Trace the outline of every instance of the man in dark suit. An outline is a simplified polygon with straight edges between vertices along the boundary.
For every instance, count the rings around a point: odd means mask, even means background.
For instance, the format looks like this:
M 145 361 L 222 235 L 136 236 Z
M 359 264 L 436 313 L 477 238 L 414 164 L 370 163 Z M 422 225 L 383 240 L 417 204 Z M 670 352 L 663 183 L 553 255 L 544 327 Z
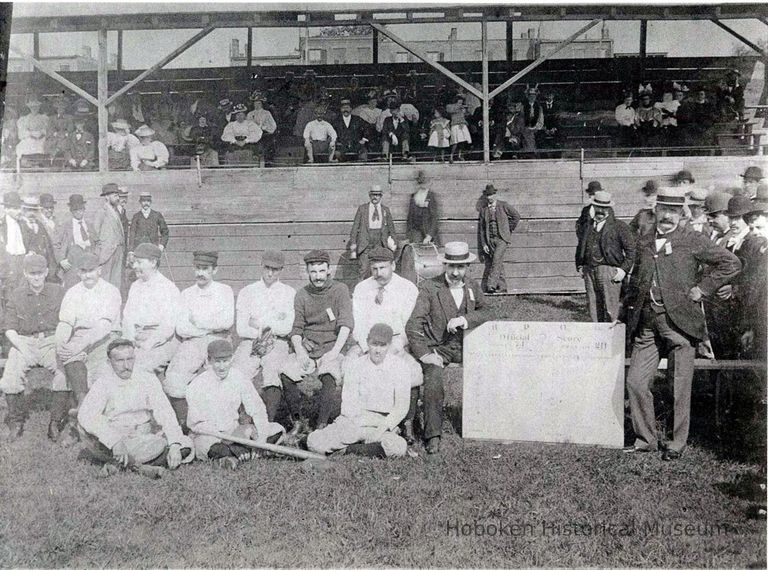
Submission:
M 85 201 L 82 195 L 74 194 L 69 197 L 69 208 L 72 216 L 59 224 L 53 246 L 54 254 L 58 265 L 61 269 L 64 286 L 66 290 L 81 281 L 78 272 L 84 253 L 93 249 L 90 228 L 84 219 Z
M 48 268 L 55 268 L 56 264 L 52 239 L 41 220 L 42 210 L 39 197 L 35 196 L 26 196 L 22 198 L 22 205 L 21 214 L 22 220 L 20 227 L 23 238 L 24 245 L 28 254 L 33 252 L 45 257 Z M 54 269 L 47 273 L 46 281 L 54 283 L 61 283 Z
M 481 258 L 486 263 L 482 281 L 483 290 L 488 293 L 503 293 L 507 291 L 504 269 L 504 258 L 506 250 L 511 241 L 511 233 L 516 227 L 520 220 L 520 216 L 516 209 L 504 201 L 497 200 L 496 195 L 497 191 L 492 184 L 488 184 L 483 192 L 488 204 L 479 210 L 478 231 L 478 248 Z
M 370 276 L 368 253 L 374 248 L 380 246 L 387 248 L 394 252 L 397 247 L 394 224 L 390 209 L 381 203 L 383 193 L 380 186 L 374 185 L 369 193 L 370 201 L 359 206 L 356 213 L 350 235 L 349 247 L 351 259 L 357 259 L 359 263 L 359 272 L 361 281 Z
M 476 259 L 465 242 L 448 242 L 445 247 L 445 252 L 440 258 L 444 265 L 444 273 L 421 283 L 416 305 L 406 326 L 406 333 L 411 352 L 420 363 L 424 374 L 424 434 L 427 452 L 431 454 L 438 453 L 443 420 L 443 403 L 444 399 L 443 370 L 446 364 L 463 362 L 463 331 L 476 327 L 490 318 L 485 306 L 483 295 L 479 287 L 467 277 L 468 266 Z
M 163 215 L 152 208 L 152 195 L 148 192 L 141 192 L 139 198 L 141 208 L 133 217 L 130 223 L 130 235 L 128 243 L 128 256 L 130 261 L 134 252 L 136 247 L 142 243 L 151 243 L 158 246 L 162 252 L 166 248 L 169 238 L 169 230 Z
M 371 135 L 369 133 L 370 126 L 359 117 L 351 114 L 352 107 L 349 99 L 342 100 L 340 109 L 341 115 L 334 121 L 333 126 L 337 136 L 335 151 L 335 159 L 338 161 L 358 160 L 363 161 L 367 161 L 368 144 Z
M 738 258 L 703 235 L 680 224 L 686 192 L 681 188 L 661 188 L 657 194 L 655 230 L 639 238 L 632 277 L 620 320 L 625 323 L 633 341 L 633 349 L 627 382 L 632 420 L 636 441 L 624 451 L 655 451 L 658 447 L 654 406 L 650 385 L 657 369 L 662 348 L 668 348 L 673 363 L 674 401 L 673 437 L 661 458 L 666 461 L 678 459 L 686 445 L 690 422 L 690 403 L 696 343 L 705 338 L 706 328 L 701 298 L 713 296 L 719 288 L 736 278 L 741 268 Z
M 591 201 L 594 212 L 594 221 L 577 229 L 578 243 L 575 259 L 577 270 L 584 276 L 588 308 L 592 322 L 613 322 L 618 316 L 621 289 L 624 278 L 631 270 L 635 254 L 635 238 L 627 225 L 614 217 L 613 204 L 610 193 L 603 191 L 597 191 Z
M 408 120 L 402 115 L 399 103 L 394 100 L 389 106 L 391 115 L 384 119 L 381 132 L 382 136 L 382 153 L 388 158 L 392 147 L 400 147 L 403 159 L 410 160 L 409 154 L 410 150 L 410 126 Z

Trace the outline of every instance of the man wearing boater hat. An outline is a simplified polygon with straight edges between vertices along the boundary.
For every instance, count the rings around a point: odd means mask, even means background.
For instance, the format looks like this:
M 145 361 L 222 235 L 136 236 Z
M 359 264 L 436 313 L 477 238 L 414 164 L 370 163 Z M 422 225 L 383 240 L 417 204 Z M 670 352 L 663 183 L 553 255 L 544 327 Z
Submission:
M 711 298 L 720 287 L 730 282 L 738 275 L 741 266 L 737 257 L 704 236 L 680 223 L 685 202 L 684 188 L 660 188 L 657 198 L 655 230 L 639 238 L 632 275 L 620 320 L 625 323 L 634 343 L 627 382 L 632 421 L 636 439 L 626 452 L 656 451 L 659 446 L 653 397 L 650 386 L 656 372 L 662 350 L 666 349 L 674 360 L 674 414 L 673 437 L 666 447 L 662 459 L 667 461 L 679 458 L 687 443 L 690 420 L 690 403 L 696 343 L 706 337 L 706 326 L 701 304 L 702 298 Z
M 635 248 L 635 239 L 628 225 L 614 217 L 612 195 L 605 191 L 597 191 L 592 198 L 591 204 L 594 209 L 594 218 L 590 223 L 581 225 L 578 229 L 578 244 L 576 252 L 576 268 L 584 277 L 588 308 L 592 322 L 613 322 L 618 316 L 621 288 L 624 278 L 630 271 L 634 262 Z
M 505 252 L 511 241 L 511 233 L 516 227 L 520 220 L 520 216 L 516 209 L 506 202 L 497 200 L 497 189 L 491 184 L 487 184 L 483 192 L 488 204 L 479 210 L 478 229 L 478 248 L 481 258 L 485 263 L 485 269 L 482 280 L 483 290 L 488 293 L 503 293 L 507 291 L 504 267 Z
M 490 318 L 486 310 L 482 292 L 475 282 L 470 280 L 467 273 L 476 256 L 469 252 L 469 245 L 463 242 L 448 242 L 445 247 L 445 252 L 440 258 L 444 266 L 444 273 L 421 283 L 415 308 L 406 326 L 406 333 L 411 353 L 421 364 L 424 375 L 424 434 L 427 452 L 431 454 L 438 453 L 443 420 L 443 403 L 444 399 L 443 370 L 448 363 L 461 363 L 463 359 L 463 331 L 476 327 Z
M 85 207 L 85 200 L 81 194 L 71 194 L 68 201 L 71 216 L 60 224 L 53 244 L 53 248 L 57 263 L 61 269 L 62 278 L 65 290 L 80 282 L 78 271 L 80 262 L 85 253 L 93 250 L 93 244 L 90 227 L 84 219 Z
M 93 231 L 90 237 L 99 256 L 99 261 L 102 268 L 102 277 L 120 289 L 122 285 L 124 246 L 126 238 L 120 214 L 117 208 L 119 200 L 119 190 L 117 184 L 109 183 L 102 187 L 101 195 L 104 199 L 103 207 L 98 210 L 93 226 Z
M 378 247 L 385 247 L 394 252 L 397 248 L 394 222 L 389 208 L 381 203 L 383 195 L 383 191 L 379 185 L 374 185 L 369 192 L 369 202 L 361 205 L 357 209 L 350 234 L 349 244 L 350 252 L 350 259 L 358 259 L 360 279 L 364 279 L 369 276 L 370 267 L 368 261 L 369 252 Z

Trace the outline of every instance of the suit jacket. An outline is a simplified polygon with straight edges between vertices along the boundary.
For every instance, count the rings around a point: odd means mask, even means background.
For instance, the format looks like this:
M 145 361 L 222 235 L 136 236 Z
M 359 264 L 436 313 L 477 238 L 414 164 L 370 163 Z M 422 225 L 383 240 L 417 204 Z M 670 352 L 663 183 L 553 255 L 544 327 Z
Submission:
M 501 200 L 497 200 L 496 205 L 496 219 L 501 239 L 508 243 L 511 243 L 511 233 L 516 227 L 520 220 L 520 216 L 516 209 L 509 204 Z M 485 246 L 491 246 L 489 239 L 490 227 L 490 218 L 488 205 L 479 210 L 478 231 L 478 248 L 482 255 Z
M 447 325 L 451 318 L 465 316 L 470 330 L 490 319 L 491 315 L 485 301 L 482 291 L 476 282 L 467 280 L 464 286 L 464 298 L 461 310 L 457 308 L 443 273 L 420 284 L 416 305 L 406 325 L 406 333 L 411 353 L 418 359 L 432 351 L 436 347 L 458 340 L 463 341 L 463 330 L 452 334 L 447 331 Z M 457 340 L 455 335 L 460 335 Z
M 620 267 L 627 275 L 631 270 L 635 255 L 635 237 L 627 224 L 620 220 L 616 220 L 611 210 L 598 237 L 599 248 L 605 261 L 605 265 Z M 586 254 L 587 237 L 593 225 L 589 222 L 579 226 L 577 230 L 578 244 L 575 257 L 576 267 L 581 267 L 589 264 Z
M 73 232 L 72 216 L 68 216 L 63 223 L 58 224 L 56 234 L 53 243 L 53 249 L 57 264 L 60 264 L 62 260 L 67 259 L 72 265 L 76 269 L 83 255 L 87 250 L 85 250 L 75 243 Z M 88 250 L 93 249 L 94 237 L 90 234 L 93 230 L 92 226 L 87 225 L 91 246 Z
M 92 230 L 90 235 L 95 251 L 98 253 L 100 265 L 106 263 L 114 254 L 118 249 L 122 249 L 125 243 L 125 237 L 122 223 L 119 213 L 109 204 L 105 203 L 103 207 L 98 211 L 94 222 L 91 226 Z
M 633 334 L 639 325 L 643 306 L 649 299 L 649 293 L 654 275 L 658 272 L 658 284 L 668 316 L 677 327 L 690 336 L 699 339 L 705 338 L 705 319 L 700 303 L 689 300 L 687 294 L 694 286 L 698 286 L 706 297 L 714 295 L 718 288 L 733 281 L 741 271 L 741 263 L 735 255 L 714 243 L 703 235 L 684 226 L 679 227 L 666 235 L 669 248 L 664 246 L 657 254 L 655 244 L 656 234 L 655 230 L 642 236 L 638 240 L 634 267 L 620 319 L 627 324 L 628 334 Z M 709 266 L 707 271 L 701 271 L 701 265 Z
M 336 149 L 345 152 L 357 152 L 360 146 L 359 139 L 366 138 L 370 140 L 371 137 L 369 131 L 370 126 L 359 117 L 355 115 L 350 115 L 350 124 L 348 128 L 344 122 L 343 117 L 339 115 L 332 125 L 337 134 Z
M 402 116 L 396 129 L 394 126 L 393 117 L 389 116 L 384 119 L 382 130 L 382 136 L 384 141 L 390 141 L 389 133 L 394 133 L 398 140 L 398 144 L 402 144 L 402 141 L 409 140 L 410 130 L 409 122 Z
M 417 205 L 412 194 L 409 201 L 409 207 L 406 224 L 407 230 L 407 236 L 410 242 L 420 243 L 424 238 L 426 234 L 432 236 L 432 242 L 436 244 L 440 244 L 439 235 L 439 201 L 436 194 L 429 189 L 426 199 L 426 208 L 422 208 Z M 426 214 L 425 218 L 421 219 L 419 217 Z
M 151 243 L 157 245 L 162 245 L 165 249 L 169 240 L 169 229 L 163 215 L 159 212 L 152 209 L 146 219 L 140 210 L 134 214 L 129 224 L 130 230 L 130 238 L 128 241 L 128 251 L 134 251 L 137 246 L 142 243 Z
M 38 221 L 38 232 L 34 233 L 30 227 L 21 219 L 19 223 L 20 226 L 23 242 L 28 254 L 33 252 L 45 257 L 49 270 L 46 281 L 56 283 L 60 282 L 57 275 L 57 264 L 53 249 L 52 240 L 43 224 Z
M 350 243 L 355 244 L 357 254 L 364 252 L 369 246 L 368 210 L 370 202 L 358 206 L 350 235 Z M 390 236 L 396 241 L 395 229 L 393 219 L 389 208 L 380 203 L 379 205 L 381 210 L 382 220 L 381 237 L 380 242 L 382 246 L 388 248 L 387 241 Z

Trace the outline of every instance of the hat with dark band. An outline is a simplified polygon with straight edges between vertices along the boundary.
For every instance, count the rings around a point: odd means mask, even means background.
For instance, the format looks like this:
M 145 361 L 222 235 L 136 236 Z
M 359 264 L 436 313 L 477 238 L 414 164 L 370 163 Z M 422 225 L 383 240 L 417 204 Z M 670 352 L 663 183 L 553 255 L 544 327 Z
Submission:
M 150 192 L 146 191 L 141 191 L 139 195 L 139 201 L 147 200 L 151 201 L 152 200 L 152 196 Z
M 370 263 L 386 261 L 386 262 L 390 262 L 394 261 L 394 254 L 390 249 L 380 246 L 375 248 L 370 252 L 369 257 L 369 261 Z
M 751 203 L 751 208 L 749 214 L 768 214 L 768 201 L 757 200 L 752 202 Z
M 134 253 L 134 258 L 146 259 L 150 259 L 159 260 L 161 256 L 161 251 L 159 247 L 151 243 L 141 243 L 135 248 Z
M 129 192 L 127 188 L 119 186 L 118 189 L 118 193 L 120 197 L 127 197 L 129 196 Z
M 663 187 L 658 189 L 656 205 L 677 206 L 684 207 L 686 198 L 684 190 L 674 187 Z
M 740 217 L 750 212 L 753 205 L 751 201 L 745 196 L 733 196 L 728 203 L 728 207 L 725 214 L 730 217 Z
M 36 196 L 24 196 L 22 199 L 22 208 L 25 210 L 41 210 L 40 198 Z
M 374 185 L 369 192 L 369 194 L 376 194 L 381 195 L 384 193 L 383 192 L 380 185 Z
M 303 261 L 304 259 L 305 264 L 320 263 L 325 263 L 330 264 L 330 256 L 328 252 L 321 250 L 312 250 L 304 256 Z
M 23 270 L 27 273 L 40 273 L 47 270 L 47 262 L 45 257 L 35 253 L 32 253 L 25 256 L 23 260 Z
M 388 325 L 384 323 L 376 323 L 371 328 L 367 336 L 368 345 L 373 344 L 385 345 L 391 343 L 393 336 L 393 329 Z
M 612 197 L 610 193 L 606 191 L 601 191 L 594 192 L 594 194 L 590 202 L 592 206 L 605 207 L 613 207 Z
M 744 173 L 739 175 L 746 180 L 754 180 L 758 181 L 764 179 L 763 173 L 761 168 L 755 166 L 751 166 L 746 169 Z
M 100 196 L 106 196 L 112 194 L 119 194 L 119 189 L 116 183 L 106 183 L 102 188 Z
M 732 196 L 725 192 L 713 192 L 706 197 L 704 204 L 704 209 L 707 214 L 715 214 L 727 210 L 729 201 Z
M 84 209 L 86 201 L 82 195 L 78 194 L 73 194 L 69 196 L 68 203 L 70 210 Z
M 212 360 L 219 358 L 231 358 L 234 353 L 233 347 L 229 341 L 222 339 L 216 339 L 208 344 L 207 351 L 208 358 Z
M 695 188 L 688 193 L 688 200 L 691 205 L 699 206 L 703 206 L 707 197 L 708 193 L 706 189 L 700 188 Z
M 483 194 L 484 196 L 488 196 L 493 195 L 497 193 L 497 190 L 493 184 L 487 184 L 484 190 L 483 189 Z
M 194 265 L 216 266 L 218 261 L 218 252 L 200 251 L 194 251 L 193 254 L 193 261 Z
M 446 264 L 454 264 L 458 265 L 471 263 L 476 260 L 476 256 L 469 251 L 469 245 L 465 242 L 460 242 L 459 241 L 446 243 L 444 252 L 442 255 L 438 255 L 438 260 Z
M 92 271 L 96 269 L 100 266 L 99 261 L 98 255 L 92 252 L 85 252 L 80 259 L 78 264 L 78 268 L 83 271 Z

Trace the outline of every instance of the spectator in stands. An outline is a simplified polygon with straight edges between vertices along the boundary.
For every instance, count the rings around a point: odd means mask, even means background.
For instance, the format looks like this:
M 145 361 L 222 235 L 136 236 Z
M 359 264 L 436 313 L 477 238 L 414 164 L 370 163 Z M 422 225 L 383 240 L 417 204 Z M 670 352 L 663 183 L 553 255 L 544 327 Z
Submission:
M 274 150 L 275 138 L 275 134 L 277 130 L 277 125 L 270 111 L 264 108 L 264 103 L 266 99 L 262 92 L 258 91 L 254 91 L 250 96 L 253 106 L 253 110 L 249 112 L 246 118 L 259 126 L 262 131 L 262 136 L 260 141 L 257 146 L 257 150 L 260 158 L 260 164 L 263 166 L 267 157 L 271 160 Z
M 463 148 L 471 145 L 472 141 L 466 118 L 468 113 L 463 96 L 460 95 L 455 98 L 454 102 L 446 107 L 446 112 L 450 115 L 451 133 L 451 152 L 449 160 L 452 163 L 454 159 L 454 155 L 458 150 L 457 160 L 463 161 Z
M 331 162 L 334 160 L 336 143 L 338 135 L 334 128 L 326 119 L 326 108 L 323 106 L 318 106 L 315 110 L 315 119 L 306 124 L 303 133 L 304 144 L 307 154 L 307 159 L 308 163 L 313 163 L 322 156 L 328 156 L 327 162 Z
M 52 165 L 58 156 L 64 156 L 68 148 L 68 142 L 70 134 L 75 130 L 72 116 L 69 112 L 69 100 L 65 95 L 61 95 L 55 98 L 54 103 L 55 113 L 49 117 L 49 132 L 46 138 L 46 147 L 45 152 L 50 158 Z
M 505 276 L 505 253 L 511 241 L 511 233 L 516 227 L 520 220 L 520 216 L 516 209 L 506 202 L 497 199 L 497 191 L 492 184 L 487 184 L 483 192 L 488 204 L 480 210 L 478 221 L 478 249 L 481 259 L 486 264 L 482 280 L 483 291 L 487 293 L 507 293 L 507 286 Z
M 232 164 L 244 163 L 248 164 L 253 162 L 257 143 L 261 140 L 263 132 L 259 125 L 252 121 L 246 118 L 247 108 L 244 104 L 238 104 L 233 107 L 232 112 L 234 119 L 225 127 L 221 137 L 222 142 L 228 143 L 225 159 L 227 163 Z
M 166 146 L 162 142 L 153 140 L 155 131 L 146 125 L 141 125 L 135 132 L 136 137 L 140 140 L 140 144 L 134 147 L 129 150 L 130 156 L 131 166 L 134 171 L 143 170 L 151 170 L 162 169 L 168 164 L 169 158 L 169 152 Z
M 406 225 L 406 235 L 409 242 L 417 244 L 440 244 L 439 227 L 439 220 L 440 208 L 438 196 L 428 188 L 426 175 L 423 170 L 419 170 L 416 179 L 417 190 L 411 196 L 409 203 Z
M 626 92 L 622 103 L 615 108 L 615 119 L 619 129 L 619 138 L 618 142 L 619 146 L 627 148 L 635 147 L 637 143 L 637 131 L 636 112 L 633 103 L 633 94 L 630 92 Z
M 661 117 L 660 126 L 663 143 L 666 145 L 673 146 L 677 145 L 679 140 L 679 134 L 677 116 L 677 112 L 681 103 L 675 99 L 671 90 L 665 90 L 662 96 L 662 101 L 654 103 L 654 107 L 659 110 Z
M 618 317 L 621 289 L 624 278 L 631 270 L 634 262 L 635 246 L 635 238 L 627 224 L 615 218 L 611 194 L 604 191 L 597 191 L 592 198 L 591 205 L 594 210 L 594 219 L 592 223 L 583 225 L 577 229 L 578 244 L 576 252 L 576 269 L 584 277 L 588 308 L 592 322 L 614 322 Z
M 170 106 L 168 104 L 162 103 L 159 105 L 157 117 L 152 120 L 150 126 L 155 132 L 154 139 L 166 145 L 171 151 L 180 141 Z
M 374 127 L 378 124 L 378 119 L 382 112 L 382 111 L 378 106 L 378 101 L 377 94 L 375 90 L 368 91 L 367 103 L 359 105 L 353 109 L 352 114 L 359 117 L 368 124 Z
M 451 146 L 451 122 L 443 116 L 444 108 L 436 107 L 433 112 L 433 117 L 430 122 L 429 131 L 429 136 L 427 146 L 433 150 L 433 161 L 437 161 L 439 152 L 439 158 L 440 162 L 444 162 L 445 149 Z
M 376 123 L 376 128 L 378 132 L 382 132 L 384 120 L 392 115 L 392 107 L 399 107 L 401 116 L 410 123 L 410 127 L 415 128 L 419 122 L 420 114 L 418 110 L 412 103 L 413 99 L 401 99 L 394 94 L 390 93 L 385 99 L 386 108 L 379 114 Z
M 77 115 L 74 120 L 75 129 L 68 138 L 68 142 L 65 154 L 65 159 L 69 168 L 79 170 L 89 170 L 93 168 L 96 157 L 97 144 L 92 134 L 85 130 L 86 126 L 86 119 Z
M 130 152 L 132 148 L 140 145 L 138 138 L 134 135 L 130 133 L 130 125 L 125 119 L 118 119 L 110 124 L 113 130 L 107 133 L 107 144 L 110 170 L 122 170 L 130 168 Z
M 303 138 L 303 134 L 307 125 L 315 119 L 316 115 L 316 110 L 321 106 L 319 103 L 319 96 L 318 101 L 310 100 L 301 100 L 298 107 L 296 114 L 295 124 L 293 132 L 294 136 Z
M 190 166 L 193 168 L 197 167 L 199 159 L 199 163 L 200 167 L 215 167 L 220 165 L 218 152 L 210 146 L 210 142 L 208 138 L 204 137 L 200 137 L 195 144 L 195 156 L 190 159 Z
M 197 116 L 196 124 L 191 127 L 189 135 L 190 139 L 198 143 L 205 141 L 209 146 L 213 146 L 216 138 L 214 128 L 210 123 L 207 115 L 201 114 Z
M 563 147 L 564 138 L 560 124 L 560 117 L 561 109 L 559 105 L 555 100 L 555 94 L 550 92 L 546 96 L 543 106 L 544 118 L 544 126 L 542 131 L 540 131 L 540 141 L 537 147 L 551 149 L 559 149 Z M 545 158 L 557 158 L 561 153 L 548 152 Z
M 764 178 L 761 167 L 749 166 L 741 176 L 743 179 L 743 195 L 744 195 L 751 199 L 755 199 L 759 185 Z
M 393 218 L 389 208 L 381 203 L 383 192 L 380 186 L 374 185 L 369 192 L 369 202 L 358 206 L 349 237 L 350 259 L 358 259 L 360 280 L 370 277 L 370 271 L 368 255 L 374 249 L 378 247 L 385 247 L 394 252 L 397 248 L 396 235 Z
M 686 84 L 682 83 L 673 82 L 672 88 L 673 88 L 674 99 L 682 105 L 686 100 L 687 96 L 689 92 L 689 88 Z
M 534 152 L 536 148 L 535 145 L 535 138 L 529 136 L 529 129 L 525 126 L 525 122 L 522 103 L 518 102 L 512 104 L 511 108 L 507 114 L 504 123 L 505 125 L 503 141 L 501 147 L 497 147 L 494 153 L 495 158 L 500 158 L 505 147 L 513 152 L 522 150 L 524 152 Z
M 527 151 L 535 152 L 536 146 L 536 134 L 544 128 L 544 112 L 541 105 L 537 101 L 539 91 L 537 86 L 526 88 L 526 100 L 524 104 L 523 113 L 526 129 L 524 132 L 524 137 L 523 148 Z
M 656 199 L 658 190 L 658 184 L 653 180 L 648 180 L 640 190 L 644 195 L 644 205 L 637 213 L 629 224 L 630 228 L 638 237 L 644 235 L 655 228 L 656 219 L 655 212 Z
M 46 149 L 46 139 L 49 128 L 49 120 L 48 116 L 40 113 L 41 103 L 36 96 L 32 96 L 27 103 L 29 113 L 19 118 L 17 122 L 18 137 L 19 141 L 16 148 L 17 159 L 21 160 L 21 157 L 27 155 L 44 154 Z
M 219 114 L 215 119 L 212 126 L 215 132 L 223 132 L 224 127 L 229 123 L 234 105 L 233 101 L 227 97 L 219 100 L 216 108 Z
M 6 102 L 2 124 L 2 129 L 0 137 L 0 165 L 5 167 L 15 165 L 16 147 L 18 143 L 17 118 L 16 110 Z
M 652 101 L 652 90 L 649 92 L 650 86 L 643 88 L 639 95 L 639 105 L 636 110 L 635 121 L 640 145 L 647 147 L 658 145 L 658 140 L 659 129 L 661 122 L 661 111 L 655 107 Z
M 745 103 L 744 98 L 744 86 L 741 81 L 741 72 L 735 68 L 728 71 L 725 79 L 719 83 L 717 93 L 717 103 L 718 113 L 722 121 L 743 120 L 744 108 Z
M 409 122 L 401 115 L 399 102 L 393 100 L 390 104 L 390 110 L 391 116 L 386 117 L 383 123 L 382 130 L 382 148 L 384 155 L 388 158 L 393 147 L 399 147 L 401 150 L 403 160 L 416 161 L 409 156 L 410 150 L 410 127 Z
M 370 131 L 370 126 L 359 117 L 352 114 L 351 100 L 347 99 L 341 99 L 340 106 L 341 115 L 334 121 L 333 127 L 337 134 L 335 154 L 335 160 L 343 162 L 353 160 L 367 161 L 368 145 L 371 136 Z
M 322 91 L 322 86 L 317 83 L 317 73 L 312 69 L 306 69 L 303 76 L 303 80 L 299 87 L 299 95 L 303 101 L 317 101 L 321 99 Z
M 712 229 L 708 222 L 705 210 L 705 202 L 708 192 L 702 188 L 693 188 L 687 195 L 687 199 L 690 216 L 686 223 L 692 230 L 699 232 L 710 238 L 712 234 Z
M 712 128 L 716 118 L 716 109 L 709 99 L 704 89 L 698 89 L 695 99 L 684 101 L 678 110 L 678 124 L 682 132 L 682 138 L 686 146 L 709 146 L 713 144 Z

